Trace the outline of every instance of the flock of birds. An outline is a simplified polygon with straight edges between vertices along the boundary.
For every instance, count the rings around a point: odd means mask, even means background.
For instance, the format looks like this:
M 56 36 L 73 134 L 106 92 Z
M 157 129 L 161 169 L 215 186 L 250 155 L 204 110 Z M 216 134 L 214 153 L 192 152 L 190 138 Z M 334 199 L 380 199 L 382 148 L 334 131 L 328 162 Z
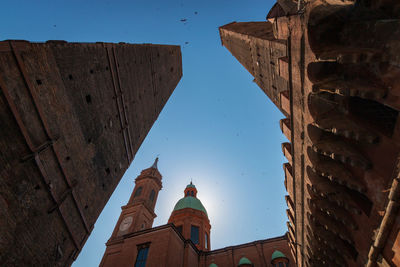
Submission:
M 188 19 L 187 18 L 186 18 L 179 19 L 181 20 L 179 21 L 183 23 L 183 25 L 187 25 L 188 21 Z M 184 44 L 187 45 L 190 43 L 187 41 L 186 40 Z M 196 11 L 195 10 L 194 15 L 197 15 L 199 13 Z

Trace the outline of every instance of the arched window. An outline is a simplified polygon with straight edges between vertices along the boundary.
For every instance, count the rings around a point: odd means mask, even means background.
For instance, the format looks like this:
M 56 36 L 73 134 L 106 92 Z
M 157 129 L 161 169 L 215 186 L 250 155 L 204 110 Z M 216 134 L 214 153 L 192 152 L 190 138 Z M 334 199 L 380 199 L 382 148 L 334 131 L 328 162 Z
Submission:
M 134 197 L 136 197 L 140 196 L 142 191 L 142 187 L 139 187 L 136 191 L 134 195 Z
M 194 196 L 194 192 L 192 190 L 191 192 L 191 196 Z
M 151 202 L 153 202 L 155 197 L 155 192 L 153 189 L 150 194 L 150 198 L 149 196 Z

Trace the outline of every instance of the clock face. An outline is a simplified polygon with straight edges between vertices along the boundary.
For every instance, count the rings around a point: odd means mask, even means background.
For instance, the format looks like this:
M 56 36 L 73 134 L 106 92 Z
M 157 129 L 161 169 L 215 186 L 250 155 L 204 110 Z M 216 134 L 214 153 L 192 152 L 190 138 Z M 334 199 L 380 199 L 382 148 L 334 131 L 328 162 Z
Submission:
M 133 219 L 132 216 L 128 216 L 130 217 L 125 217 L 122 221 L 119 228 L 120 231 L 124 231 L 128 229 L 132 223 Z

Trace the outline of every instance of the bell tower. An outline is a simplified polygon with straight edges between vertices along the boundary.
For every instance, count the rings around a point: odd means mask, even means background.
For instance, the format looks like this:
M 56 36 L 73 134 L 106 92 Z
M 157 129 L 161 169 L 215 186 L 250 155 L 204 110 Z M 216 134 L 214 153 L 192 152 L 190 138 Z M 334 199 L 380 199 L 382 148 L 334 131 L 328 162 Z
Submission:
M 112 235 L 109 241 L 120 237 L 127 234 L 147 229 L 152 228 L 153 222 L 156 216 L 154 210 L 158 194 L 162 187 L 162 181 L 161 183 L 162 176 L 157 168 L 158 158 L 156 158 L 155 161 L 151 167 L 143 170 L 139 176 L 135 180 L 135 186 L 127 205 L 121 207 L 122 211 Z

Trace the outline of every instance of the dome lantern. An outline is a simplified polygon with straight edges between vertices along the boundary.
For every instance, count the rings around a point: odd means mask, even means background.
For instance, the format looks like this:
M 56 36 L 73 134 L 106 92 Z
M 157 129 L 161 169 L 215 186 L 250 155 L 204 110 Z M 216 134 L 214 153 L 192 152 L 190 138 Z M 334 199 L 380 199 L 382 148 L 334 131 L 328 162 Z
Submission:
M 184 196 L 186 197 L 190 196 L 195 197 L 197 197 L 197 190 L 195 186 L 192 182 L 191 180 L 190 184 L 187 185 L 184 191 Z

